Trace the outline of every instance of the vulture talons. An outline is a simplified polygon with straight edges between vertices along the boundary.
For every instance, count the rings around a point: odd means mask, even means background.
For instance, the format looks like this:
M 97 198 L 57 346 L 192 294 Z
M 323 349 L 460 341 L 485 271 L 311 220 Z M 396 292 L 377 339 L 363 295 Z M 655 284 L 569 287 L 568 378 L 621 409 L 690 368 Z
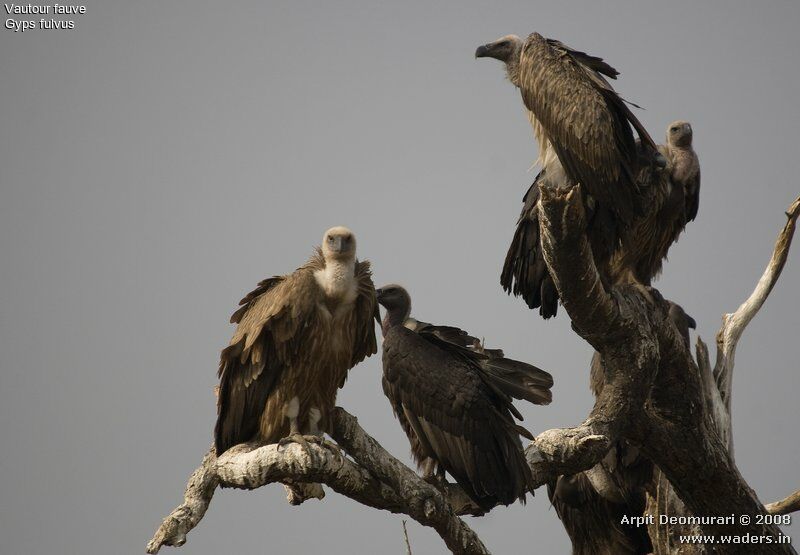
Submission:
M 345 454 L 341 447 L 336 443 L 322 436 L 312 435 L 307 436 L 303 436 L 308 442 L 316 444 L 331 451 L 341 463 L 345 459 Z
M 425 474 L 421 477 L 424 481 L 433 486 L 441 492 L 446 493 L 448 484 L 446 478 L 443 473 L 438 472 L 433 473 Z
M 313 435 L 305 435 L 298 433 L 294 433 L 279 440 L 278 445 L 279 450 L 289 444 L 297 444 L 301 446 L 315 466 L 319 466 L 322 462 L 314 451 L 310 448 L 310 444 L 313 443 L 329 450 L 342 462 L 345 455 L 341 448 L 335 443 L 321 436 Z
M 278 445 L 279 450 L 289 444 L 299 444 L 312 460 L 314 460 L 314 456 L 311 451 L 308 439 L 312 436 L 305 436 L 299 433 L 294 433 L 279 440 Z

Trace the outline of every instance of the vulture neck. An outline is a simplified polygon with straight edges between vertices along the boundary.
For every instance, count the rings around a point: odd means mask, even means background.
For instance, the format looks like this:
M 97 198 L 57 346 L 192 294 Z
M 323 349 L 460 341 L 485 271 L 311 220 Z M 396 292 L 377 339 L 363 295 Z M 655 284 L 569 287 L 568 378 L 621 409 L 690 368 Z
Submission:
M 506 73 L 507 77 L 512 84 L 519 88 L 520 87 L 519 68 L 519 52 L 511 57 L 505 64 L 506 68 Z
M 404 322 L 410 317 L 410 303 L 400 306 L 396 306 L 391 309 L 387 309 L 386 314 L 382 322 L 382 329 L 384 336 L 390 328 L 397 326 L 403 326 Z
M 315 277 L 319 285 L 329 299 L 346 300 L 352 300 L 355 296 L 356 289 L 355 276 L 355 259 L 339 259 L 331 258 L 325 260 L 325 267 L 315 272 Z
M 543 127 L 531 111 L 527 111 L 528 118 L 532 127 L 535 138 L 538 145 L 538 157 L 534 165 L 538 165 L 545 170 L 554 162 L 558 160 L 555 150 L 551 146 L 550 142 Z

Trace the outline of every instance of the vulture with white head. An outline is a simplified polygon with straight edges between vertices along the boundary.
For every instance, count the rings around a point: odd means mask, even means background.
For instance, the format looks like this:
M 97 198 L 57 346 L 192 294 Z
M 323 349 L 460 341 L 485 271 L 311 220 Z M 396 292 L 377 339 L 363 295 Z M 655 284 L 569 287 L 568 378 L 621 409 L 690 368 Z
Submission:
M 667 129 L 666 136 L 667 145 L 659 146 L 659 150 L 664 154 L 668 162 L 668 168 L 672 182 L 685 190 L 686 202 L 686 221 L 693 221 L 697 215 L 699 206 L 700 172 L 699 158 L 693 148 L 693 131 L 690 121 L 678 120 L 671 123 Z
M 514 421 L 523 418 L 513 404 L 513 399 L 522 399 L 537 404 L 549 404 L 553 380 L 550 374 L 531 365 L 506 358 L 501 350 L 484 348 L 481 341 L 456 327 L 432 325 L 410 318 L 411 300 L 406 290 L 398 285 L 388 285 L 377 290 L 378 302 L 387 309 L 382 323 L 383 339 L 383 389 L 411 445 L 412 455 L 428 480 L 449 473 L 479 507 L 487 511 L 499 503 L 507 505 L 517 500 L 524 501 L 527 492 L 531 491 L 531 473 L 523 451 L 520 435 L 533 440 L 531 433 Z
M 356 260 L 356 241 L 352 231 L 343 227 L 333 227 L 324 234 L 322 244 L 305 264 L 292 273 L 266 279 L 240 302 L 241 306 L 230 319 L 237 327 L 229 346 L 222 351 L 219 369 L 218 417 L 215 429 L 216 453 L 220 455 L 234 445 L 255 440 L 274 443 L 288 436 L 305 434 L 319 436 L 329 428 L 329 413 L 334 406 L 338 388 L 343 386 L 350 368 L 378 351 L 374 326 L 379 317 L 375 291 L 368 262 Z

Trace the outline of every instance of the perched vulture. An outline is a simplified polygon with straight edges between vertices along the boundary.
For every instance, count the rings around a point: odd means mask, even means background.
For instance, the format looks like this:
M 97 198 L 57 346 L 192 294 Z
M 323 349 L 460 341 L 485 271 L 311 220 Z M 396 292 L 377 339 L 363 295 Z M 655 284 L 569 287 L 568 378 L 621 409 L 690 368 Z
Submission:
M 561 476 L 548 484 L 548 495 L 567 531 L 573 546 L 573 555 L 636 555 L 652 553 L 652 547 L 647 527 L 621 524 L 622 516 L 635 517 L 644 515 L 647 490 L 653 491 L 654 467 L 651 461 L 641 454 L 637 447 L 625 441 L 616 441 L 602 462 L 588 471 L 568 476 Z M 689 328 L 696 328 L 696 323 L 679 305 L 672 303 L 669 312 L 670 319 L 689 349 Z M 605 383 L 605 372 L 600 355 L 596 352 L 592 360 L 590 388 L 595 396 L 599 395 Z
M 509 80 L 520 89 L 539 147 L 540 171 L 524 198 L 524 204 L 501 276 L 501 283 L 507 292 L 522 296 L 530 308 L 538 308 L 545 318 L 556 315 L 558 296 L 541 254 L 538 220 L 539 186 L 558 188 L 581 184 L 588 221 L 588 234 L 596 265 L 604 283 L 635 282 L 646 284 L 658 270 L 639 272 L 636 267 L 644 257 L 652 265 L 652 257 L 647 256 L 652 243 L 662 242 L 664 232 L 643 242 L 637 236 L 642 220 L 647 218 L 651 224 L 660 224 L 658 202 L 665 203 L 671 193 L 647 189 L 653 182 L 663 187 L 670 177 L 663 171 L 667 161 L 640 122 L 605 78 L 615 79 L 619 73 L 603 60 L 534 33 L 524 40 L 511 35 L 477 48 L 476 57 L 492 57 L 504 62 Z M 627 256 L 618 256 L 619 251 L 627 251 Z M 652 274 L 644 280 L 641 274 Z M 660 270 L 661 257 L 656 264 Z
M 685 191 L 686 201 L 686 220 L 691 221 L 696 218 L 699 206 L 700 174 L 699 159 L 692 146 L 693 132 L 691 124 L 686 121 L 678 120 L 669 125 L 666 135 L 667 145 L 658 147 L 668 160 L 668 168 L 672 182 Z
M 646 163 L 644 154 L 640 155 L 642 162 L 638 167 L 637 178 L 641 198 L 646 207 L 632 225 L 630 233 L 624 237 L 622 245 L 613 256 L 609 265 L 612 282 L 621 282 L 628 276 L 634 281 L 647 286 L 659 275 L 670 248 L 678 239 L 688 223 L 694 220 L 699 206 L 699 163 L 696 155 L 690 146 L 675 147 L 670 144 L 658 147 L 667 157 L 666 169 Z M 692 131 L 688 131 L 690 145 Z M 668 140 L 674 139 L 669 131 Z
M 524 455 L 520 435 L 532 440 L 532 434 L 514 422 L 523 418 L 512 403 L 513 399 L 523 399 L 536 404 L 549 404 L 553 380 L 550 374 L 531 365 L 506 358 L 501 350 L 485 349 L 479 340 L 456 327 L 431 325 L 410 318 L 411 300 L 406 290 L 398 285 L 389 285 L 378 290 L 378 302 L 387 309 L 382 324 L 383 338 L 383 388 L 403 429 L 410 441 L 412 454 L 426 479 L 442 478 L 447 471 L 480 507 L 487 510 L 499 503 L 507 505 L 518 499 L 524 502 L 526 493 L 531 490 L 531 472 Z
M 337 391 L 345 382 L 349 369 L 378 350 L 374 326 L 379 316 L 369 262 L 356 260 L 356 241 L 352 232 L 345 227 L 333 227 L 325 233 L 321 245 L 304 265 L 291 274 L 266 279 L 240 302 L 241 307 L 231 316 L 231 322 L 238 325 L 229 345 L 222 351 L 219 369 L 218 417 L 215 429 L 216 452 L 221 454 L 234 445 L 253 440 L 274 443 L 289 435 L 306 434 L 320 436 L 328 427 L 329 411 L 334 407 Z

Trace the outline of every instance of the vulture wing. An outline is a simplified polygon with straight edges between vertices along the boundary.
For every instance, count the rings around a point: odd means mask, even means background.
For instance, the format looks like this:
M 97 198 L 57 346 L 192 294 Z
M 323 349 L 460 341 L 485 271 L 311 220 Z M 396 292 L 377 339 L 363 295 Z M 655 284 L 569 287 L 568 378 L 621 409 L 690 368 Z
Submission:
M 299 331 L 305 327 L 314 313 L 313 308 L 318 293 L 312 270 L 307 264 L 290 275 L 273 277 L 263 281 L 239 303 L 243 305 L 231 316 L 231 322 L 239 324 L 229 346 L 222 350 L 219 369 L 220 385 L 218 400 L 218 417 L 215 429 L 215 442 L 217 453 L 221 454 L 232 446 L 250 440 L 256 434 L 268 395 L 289 365 L 290 361 L 298 355 L 300 343 Z
M 522 297 L 530 309 L 539 308 L 540 315 L 545 319 L 556 316 L 558 305 L 558 294 L 543 257 L 540 243 L 538 214 L 539 184 L 542 175 L 541 171 L 523 198 L 523 208 L 518 219 L 513 239 L 506 256 L 501 276 L 501 285 L 507 293 Z
M 375 332 L 375 323 L 381 324 L 375 288 L 372 278 L 370 261 L 356 262 L 355 274 L 358 287 L 358 296 L 356 300 L 356 320 L 355 347 L 351 367 L 359 363 L 368 357 L 377 352 L 377 342 Z M 339 387 L 343 386 L 342 382 Z
M 549 404 L 552 400 L 551 388 L 554 382 L 552 377 L 549 373 L 530 364 L 506 358 L 501 349 L 485 349 L 482 341 L 459 328 L 451 326 L 439 326 L 408 318 L 405 325 L 425 339 L 455 357 L 462 357 L 479 369 L 481 376 L 494 391 L 506 401 L 512 414 L 519 419 L 523 419 L 511 402 L 511 398 L 525 400 L 535 404 Z M 533 440 L 529 433 L 523 435 Z
M 516 425 L 512 416 L 510 399 L 500 394 L 484 380 L 482 367 L 461 352 L 470 350 L 453 343 L 459 354 L 441 347 L 443 340 L 431 341 L 432 333 L 427 338 L 402 326 L 389 330 L 384 340 L 384 389 L 414 448 L 415 441 L 425 455 L 435 460 L 441 468 L 450 473 L 476 503 L 487 508 L 499 503 L 508 504 L 517 499 L 523 500 L 530 487 L 531 475 L 523 451 L 519 435 L 522 429 Z
M 602 204 L 613 207 L 614 212 L 624 224 L 631 222 L 638 208 L 636 204 L 636 187 L 632 169 L 637 155 L 631 124 L 643 141 L 655 151 L 656 145 L 641 124 L 603 76 L 616 77 L 617 72 L 603 60 L 572 49 L 557 41 L 545 39 L 536 32 L 527 38 L 520 57 L 520 87 L 524 103 L 542 126 L 569 178 L 577 183 Z
M 220 384 L 215 441 L 218 454 L 234 445 L 251 439 L 257 432 L 267 399 L 278 380 L 286 379 L 294 364 L 305 355 L 304 342 L 313 339 L 317 315 L 316 305 L 320 299 L 320 291 L 313 272 L 325 265 L 319 250 L 308 263 L 289 275 L 266 279 L 240 302 L 241 306 L 233 315 L 230 322 L 239 324 L 229 346 L 222 351 L 219 370 Z M 354 311 L 353 354 L 348 369 L 377 351 L 374 322 L 378 317 L 377 301 L 368 260 L 356 264 L 355 272 L 358 288 Z M 344 371 L 339 387 L 343 385 L 347 375 Z
M 696 176 L 687 183 L 685 192 L 686 202 L 686 223 L 693 221 L 696 217 L 699 209 L 700 179 L 700 169 L 698 164 Z

